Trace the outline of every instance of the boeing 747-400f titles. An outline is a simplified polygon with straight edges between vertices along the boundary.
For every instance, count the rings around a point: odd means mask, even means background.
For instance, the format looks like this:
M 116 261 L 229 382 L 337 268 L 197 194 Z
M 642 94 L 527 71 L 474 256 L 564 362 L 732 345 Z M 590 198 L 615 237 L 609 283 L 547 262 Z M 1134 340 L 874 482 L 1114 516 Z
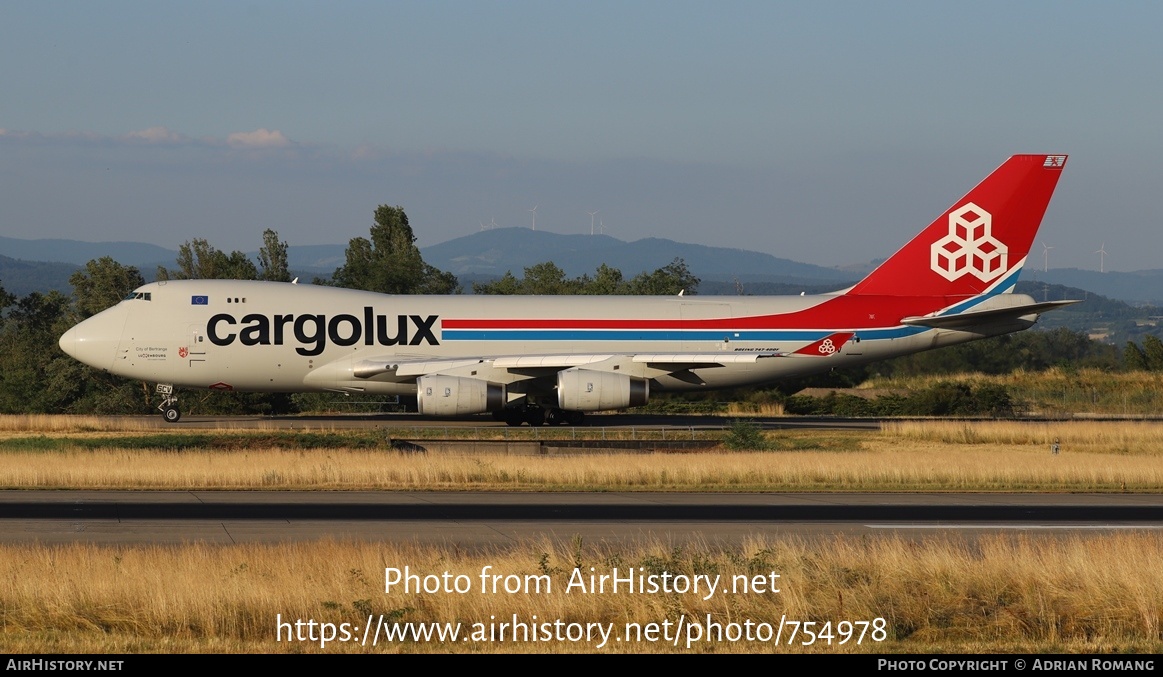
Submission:
M 134 291 L 125 300 L 71 328 L 60 340 L 60 348 L 83 363 L 129 378 L 155 382 L 167 396 L 161 408 L 169 422 L 181 418 L 172 387 L 271 392 L 330 391 L 348 393 L 415 395 L 421 414 L 452 417 L 494 411 L 510 423 L 579 422 L 585 412 L 645 405 L 652 393 L 746 386 L 874 361 L 1026 329 L 1043 313 L 1070 301 L 1041 303 L 1012 291 L 1067 158 L 1063 155 L 1018 155 L 1011 158 L 863 280 L 848 289 L 817 296 L 769 297 L 632 297 L 392 296 L 333 287 L 250 281 L 190 280 L 151 283 Z

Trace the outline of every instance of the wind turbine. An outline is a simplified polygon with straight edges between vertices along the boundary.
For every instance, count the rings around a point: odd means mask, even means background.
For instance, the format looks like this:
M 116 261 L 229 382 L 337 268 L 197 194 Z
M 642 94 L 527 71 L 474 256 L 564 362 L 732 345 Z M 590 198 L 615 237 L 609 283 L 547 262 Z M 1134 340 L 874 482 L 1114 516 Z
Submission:
M 1104 262 L 1106 253 L 1105 250 L 1105 241 L 1100 247 L 1100 249 L 1095 252 L 1100 254 L 1100 273 L 1105 272 L 1104 267 Z
M 492 217 L 490 223 L 490 229 L 494 229 L 498 227 L 496 223 L 495 222 L 495 217 Z
M 1052 246 L 1048 246 L 1043 243 L 1044 252 L 1044 272 L 1048 272 L 1048 250 L 1055 248 Z
M 603 236 L 604 234 L 604 220 L 600 219 L 599 220 L 599 224 L 600 232 Z
M 532 212 L 532 230 L 535 231 L 536 229 L 536 211 L 538 207 L 536 204 L 532 209 L 528 210 L 528 211 Z
M 594 216 L 601 211 L 600 210 L 596 210 L 592 212 L 585 212 L 591 216 L 591 236 L 594 235 Z

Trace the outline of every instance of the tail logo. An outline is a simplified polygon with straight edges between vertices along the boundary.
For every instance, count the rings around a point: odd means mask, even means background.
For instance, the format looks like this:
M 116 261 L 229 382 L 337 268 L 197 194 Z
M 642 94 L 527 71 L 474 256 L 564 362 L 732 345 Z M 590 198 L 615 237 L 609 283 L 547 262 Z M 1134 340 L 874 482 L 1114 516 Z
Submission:
M 970 273 L 983 282 L 988 282 L 1002 275 L 1008 268 L 1008 248 L 992 236 L 992 217 L 990 213 L 971 202 L 949 213 L 949 233 L 931 245 L 931 269 L 949 281 L 954 281 Z
M 836 352 L 836 348 L 831 338 L 827 338 L 822 341 L 818 349 L 820 353 L 826 355 L 830 355 Z

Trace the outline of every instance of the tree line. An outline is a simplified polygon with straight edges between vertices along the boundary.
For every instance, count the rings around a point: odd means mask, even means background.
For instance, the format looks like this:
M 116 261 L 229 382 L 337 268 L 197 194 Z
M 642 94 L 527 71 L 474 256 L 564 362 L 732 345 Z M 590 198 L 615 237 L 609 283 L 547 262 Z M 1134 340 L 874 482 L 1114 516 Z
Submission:
M 150 413 L 157 402 L 149 384 L 121 379 L 81 364 L 59 351 L 58 339 L 69 327 L 115 304 L 145 282 L 139 270 L 106 257 L 90 261 L 70 277 L 72 297 L 54 291 L 17 298 L 0 287 L 0 413 Z M 740 400 L 778 393 L 785 397 L 807 386 L 843 387 L 856 385 L 873 375 L 914 375 L 965 372 L 1008 373 L 1018 369 L 1037 371 L 1060 365 L 1111 370 L 1163 371 L 1163 341 L 1148 334 L 1140 344 L 1130 341 L 1123 349 L 1090 339 L 1086 334 L 1062 328 L 1049 331 L 1028 331 L 916 354 L 867 366 L 778 383 L 769 389 L 727 394 Z M 416 237 L 401 206 L 378 206 L 368 236 L 351 239 L 343 262 L 329 279 L 314 279 L 314 283 L 392 294 L 446 294 L 462 292 L 456 276 L 425 263 L 415 243 Z M 522 279 L 509 273 L 492 282 L 473 284 L 475 294 L 591 294 L 688 295 L 696 292 L 700 281 L 679 258 L 667 266 L 628 279 L 617 269 L 602 265 L 593 274 L 570 278 L 555 263 L 547 262 L 525 268 Z M 256 262 L 240 251 L 225 253 L 203 239 L 189 240 L 180 247 L 174 268 L 158 268 L 157 279 L 247 279 L 289 282 L 294 278 L 288 262 L 288 246 L 273 229 L 266 229 Z M 208 390 L 183 399 L 194 413 L 282 413 L 314 407 L 316 395 L 223 393 Z M 940 393 L 962 403 L 974 396 L 998 407 L 996 393 Z
M 64 354 L 58 347 L 59 336 L 77 323 L 114 305 L 146 282 L 140 270 L 106 257 L 90 261 L 70 276 L 71 296 L 56 292 L 33 292 L 20 299 L 0 287 L 0 413 L 77 413 L 110 414 L 151 413 L 157 401 L 150 384 L 119 378 L 82 364 Z M 381 205 L 375 210 L 369 236 L 350 239 L 343 262 L 329 279 L 314 278 L 313 283 L 392 294 L 454 294 L 462 291 L 456 276 L 424 262 L 404 209 L 398 206 Z M 678 258 L 669 266 L 625 280 L 619 270 L 602 265 L 594 275 L 570 279 L 552 262 L 526 268 L 524 278 L 518 280 L 510 273 L 491 284 L 474 284 L 473 291 L 480 294 L 659 294 L 694 293 L 699 281 Z M 192 239 L 181 245 L 173 268 L 158 267 L 157 280 L 200 279 L 238 279 L 289 282 L 294 279 L 288 258 L 288 244 L 272 229 L 266 229 L 256 261 L 241 251 L 224 252 L 203 239 Z M 183 398 L 192 413 L 286 413 L 314 405 L 313 396 L 204 392 Z

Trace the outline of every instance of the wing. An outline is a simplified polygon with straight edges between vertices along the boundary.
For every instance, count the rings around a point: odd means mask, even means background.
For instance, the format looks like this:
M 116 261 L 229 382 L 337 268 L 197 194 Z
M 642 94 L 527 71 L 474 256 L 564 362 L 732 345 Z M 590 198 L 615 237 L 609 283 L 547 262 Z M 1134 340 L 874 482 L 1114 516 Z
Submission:
M 315 368 L 306 379 L 316 388 L 344 392 L 416 392 L 421 413 L 440 415 L 458 415 L 494 411 L 516 400 L 529 397 L 566 411 L 591 411 L 615 409 L 646 404 L 651 386 L 684 389 L 719 386 L 744 377 L 754 382 L 756 373 L 776 375 L 775 361 L 803 362 L 804 365 L 836 355 L 854 334 L 850 332 L 834 333 L 793 351 L 782 352 L 777 350 L 655 353 L 571 353 L 489 356 L 435 359 L 394 355 L 346 358 Z
M 427 375 L 463 375 L 484 376 L 479 372 L 486 370 L 528 377 L 540 371 L 553 372 L 567 369 L 588 367 L 600 369 L 628 361 L 635 364 L 643 364 L 655 371 L 670 373 L 698 368 L 703 369 L 755 363 L 763 359 L 789 357 L 828 357 L 838 352 L 846 342 L 854 336 L 854 332 L 837 332 L 793 352 L 761 351 L 735 352 L 645 353 L 560 354 L 438 359 L 412 359 L 390 356 L 358 360 L 351 364 L 350 375 L 356 379 L 389 378 L 400 381 L 410 380 Z M 493 377 L 502 376 L 494 372 Z
M 352 363 L 349 372 L 355 379 L 391 379 L 401 382 L 429 375 L 459 375 L 486 376 L 504 381 L 512 381 L 505 375 L 522 377 L 516 380 L 537 376 L 539 372 L 555 372 L 566 369 L 586 367 L 600 369 L 609 368 L 623 362 L 642 364 L 663 372 L 670 372 L 698 368 L 712 368 L 738 364 L 752 364 L 761 359 L 787 356 L 788 353 L 766 352 L 736 353 L 567 354 L 547 355 L 533 355 L 425 360 L 411 360 L 392 357 L 365 359 Z M 486 375 L 482 371 L 495 372 Z

